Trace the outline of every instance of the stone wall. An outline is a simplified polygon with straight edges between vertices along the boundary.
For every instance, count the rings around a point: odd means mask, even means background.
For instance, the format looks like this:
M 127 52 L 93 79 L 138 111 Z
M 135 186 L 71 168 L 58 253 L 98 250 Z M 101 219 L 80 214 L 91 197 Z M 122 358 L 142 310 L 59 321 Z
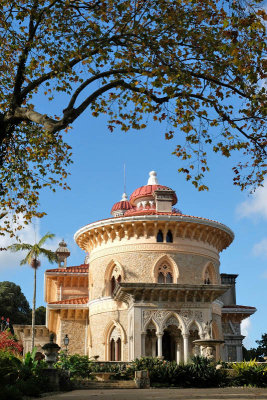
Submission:
M 63 340 L 66 334 L 67 334 L 69 338 L 68 353 L 73 354 L 79 353 L 78 354 L 82 355 L 86 354 L 86 347 L 85 343 L 86 339 L 86 320 L 66 320 L 62 319 L 61 322 L 60 337 L 57 338 L 57 342 L 62 349 L 66 349 L 65 348 Z
M 110 311 L 106 312 L 103 305 L 103 311 L 100 310 L 93 315 L 90 315 L 90 333 L 91 337 L 90 342 L 89 353 L 90 357 L 98 355 L 100 360 L 108 360 L 108 352 L 107 345 L 108 347 L 109 332 L 112 330 L 113 322 L 114 321 L 118 323 L 119 329 L 122 328 L 121 336 L 122 352 L 122 361 L 128 361 L 128 334 L 127 336 L 128 328 L 128 310 L 118 311 Z
M 23 353 L 24 355 L 28 352 L 32 350 L 32 326 L 30 325 L 20 325 L 14 324 L 13 326 L 15 335 L 16 335 L 23 346 Z M 37 351 L 42 352 L 43 352 L 42 347 L 45 344 L 49 342 L 49 332 L 45 325 L 36 325 L 35 328 L 35 346 L 37 347 Z
M 161 244 L 154 244 L 154 250 L 148 252 L 141 249 L 137 245 L 130 251 L 123 251 L 123 246 L 117 248 L 117 253 L 95 257 L 91 262 L 90 266 L 89 289 L 89 300 L 102 297 L 107 295 L 107 285 L 110 283 L 105 281 L 106 270 L 111 263 L 119 263 L 124 271 L 124 282 L 146 282 L 148 283 L 155 282 L 154 271 L 155 266 L 160 260 L 169 262 L 177 272 L 178 280 L 173 283 L 188 284 L 203 284 L 203 276 L 206 266 L 213 261 L 215 272 L 217 279 L 215 283 L 219 283 L 219 263 L 209 258 L 195 254 L 186 254 L 171 250 L 167 251 L 159 251 L 162 249 Z

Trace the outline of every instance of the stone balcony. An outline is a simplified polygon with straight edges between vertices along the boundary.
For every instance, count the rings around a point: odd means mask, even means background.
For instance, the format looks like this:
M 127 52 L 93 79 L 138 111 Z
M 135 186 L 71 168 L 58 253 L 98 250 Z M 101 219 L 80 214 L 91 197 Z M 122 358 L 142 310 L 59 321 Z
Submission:
M 114 300 L 124 302 L 128 304 L 137 303 L 165 302 L 168 303 L 181 303 L 189 305 L 199 303 L 199 305 L 206 303 L 210 303 L 217 299 L 230 288 L 230 285 L 205 284 L 201 285 L 182 284 L 172 283 L 167 284 L 151 283 L 123 283 L 121 282 L 116 285 L 113 295 Z

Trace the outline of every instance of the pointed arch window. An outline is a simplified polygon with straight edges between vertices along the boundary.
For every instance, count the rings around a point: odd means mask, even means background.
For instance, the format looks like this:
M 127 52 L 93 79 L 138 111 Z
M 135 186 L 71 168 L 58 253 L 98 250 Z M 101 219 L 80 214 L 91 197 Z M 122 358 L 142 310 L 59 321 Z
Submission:
M 118 327 L 114 327 L 110 335 L 109 344 L 109 360 L 112 361 L 121 361 L 121 338 L 120 331 Z
M 173 278 L 170 272 L 169 271 L 166 275 L 166 283 L 173 283 Z
M 173 283 L 173 272 L 171 266 L 167 264 L 162 264 L 158 269 L 157 274 L 158 272 L 157 279 L 158 283 Z
M 116 280 L 114 276 L 112 276 L 111 281 L 111 295 L 114 291 L 116 286 Z
M 165 283 L 165 278 L 162 272 L 159 272 L 158 277 L 158 283 Z
M 121 279 L 120 269 L 116 264 L 113 268 L 110 278 L 110 295 L 112 295 L 116 287 L 117 283 L 120 283 L 122 278 Z
M 110 341 L 110 361 L 115 361 L 115 341 L 116 340 L 112 339 Z
M 212 264 L 210 264 L 206 267 L 204 275 L 204 284 L 215 284 L 216 282 L 216 275 L 214 267 Z
M 159 230 L 157 234 L 157 242 L 163 242 L 163 234 L 161 230 Z
M 166 236 L 166 242 L 171 243 L 173 242 L 173 236 L 171 231 L 169 229 Z

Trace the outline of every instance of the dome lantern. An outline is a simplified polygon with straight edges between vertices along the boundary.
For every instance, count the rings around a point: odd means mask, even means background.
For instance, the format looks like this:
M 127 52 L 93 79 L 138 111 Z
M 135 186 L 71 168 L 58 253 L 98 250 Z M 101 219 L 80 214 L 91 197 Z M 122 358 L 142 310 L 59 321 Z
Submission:
M 56 253 L 58 261 L 58 267 L 61 268 L 66 268 L 67 266 L 67 259 L 70 255 L 70 252 L 68 248 L 67 249 L 67 245 L 64 241 L 64 238 L 59 244 L 59 246 L 56 251 L 55 253 Z M 64 263 L 64 265 L 61 264 Z
M 112 208 L 111 213 L 114 217 L 122 216 L 126 213 L 125 212 L 131 209 L 131 206 L 128 200 L 127 194 L 124 192 L 122 196 L 122 200 L 114 204 Z

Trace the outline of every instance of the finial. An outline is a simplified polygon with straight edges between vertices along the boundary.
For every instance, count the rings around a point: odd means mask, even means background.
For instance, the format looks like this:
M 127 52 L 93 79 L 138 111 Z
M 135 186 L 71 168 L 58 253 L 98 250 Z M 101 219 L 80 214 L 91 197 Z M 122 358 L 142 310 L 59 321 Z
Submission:
M 122 198 L 121 201 L 127 201 L 128 199 L 128 197 L 126 193 L 125 192 L 122 194 Z
M 149 178 L 147 184 L 148 185 L 158 185 L 159 183 L 157 178 L 157 174 L 156 171 L 150 171 L 149 174 Z

